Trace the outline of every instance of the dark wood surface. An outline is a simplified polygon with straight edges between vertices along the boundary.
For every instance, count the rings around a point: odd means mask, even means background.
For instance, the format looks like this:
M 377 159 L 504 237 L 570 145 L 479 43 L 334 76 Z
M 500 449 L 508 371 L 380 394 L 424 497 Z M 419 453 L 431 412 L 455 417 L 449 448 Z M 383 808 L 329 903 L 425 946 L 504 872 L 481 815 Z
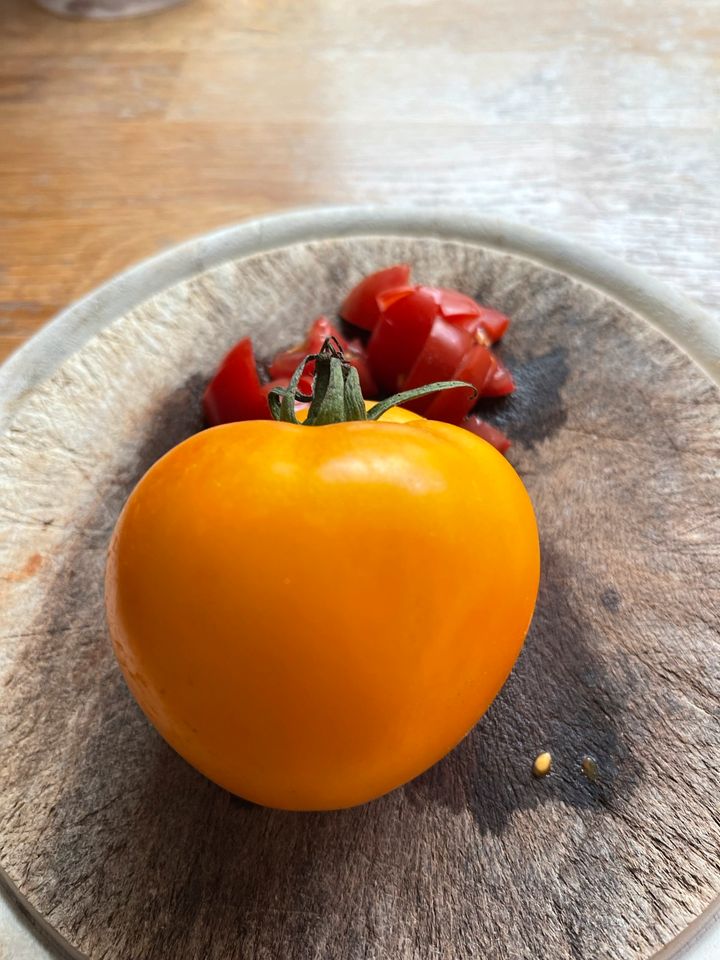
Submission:
M 449 243 L 386 238 L 317 243 L 238 262 L 162 294 L 91 341 L 26 401 L 0 445 L 0 557 L 5 574 L 0 586 L 0 862 L 13 882 L 56 931 L 92 960 L 311 960 L 428 960 L 645 960 L 719 894 L 720 516 L 720 397 L 685 356 L 637 317 L 596 292 L 523 259 Z M 454 284 L 511 314 L 514 322 L 503 351 L 519 382 L 518 394 L 489 412 L 514 438 L 512 456 L 536 504 L 542 540 L 543 574 L 537 613 L 520 663 L 488 715 L 448 758 L 405 788 L 362 808 L 330 814 L 288 814 L 253 807 L 206 782 L 163 743 L 135 707 L 112 658 L 102 620 L 102 579 L 106 544 L 120 506 L 136 479 L 163 451 L 199 426 L 198 395 L 220 353 L 240 334 L 251 329 L 262 353 L 290 340 L 317 311 L 332 311 L 342 292 L 361 272 L 400 258 L 412 259 L 419 279 Z M 532 758 L 544 748 L 554 753 L 553 774 L 541 782 L 531 777 Z M 583 754 L 596 756 L 601 778 L 591 784 L 579 770 Z

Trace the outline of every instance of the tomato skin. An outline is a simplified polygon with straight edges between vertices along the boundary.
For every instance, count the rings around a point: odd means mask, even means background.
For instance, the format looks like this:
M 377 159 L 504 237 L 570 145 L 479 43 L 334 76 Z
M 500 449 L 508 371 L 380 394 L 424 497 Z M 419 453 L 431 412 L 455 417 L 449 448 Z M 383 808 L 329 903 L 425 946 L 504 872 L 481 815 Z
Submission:
M 276 379 L 291 378 L 297 367 L 305 358 L 308 354 L 301 346 L 278 354 L 271 362 L 268 369 L 271 378 Z M 312 366 L 309 363 L 306 368 Z
M 409 264 L 398 264 L 369 275 L 359 282 L 348 294 L 339 310 L 339 314 L 345 321 L 365 330 L 373 330 L 379 319 L 378 295 L 391 288 L 404 286 L 408 284 L 411 270 Z
M 314 320 L 309 329 L 304 341 L 289 349 L 278 353 L 271 362 L 268 368 L 271 378 L 291 377 L 300 363 L 310 354 L 317 354 L 325 341 L 329 336 L 337 339 L 342 349 L 346 350 L 347 342 L 340 332 L 325 316 L 321 315 Z M 311 363 L 306 366 L 306 372 L 312 376 L 315 364 Z
M 367 356 L 371 371 L 379 388 L 389 394 L 397 392 L 401 380 L 413 365 L 430 333 L 437 314 L 437 307 L 433 299 L 423 291 L 409 288 L 402 295 L 388 303 L 381 312 L 379 321 L 375 327 L 368 345 Z
M 506 332 L 510 322 L 509 318 L 498 311 L 488 307 L 478 305 L 478 313 L 474 316 L 459 318 L 458 322 L 471 333 L 475 334 L 478 330 L 483 332 L 492 344 L 499 341 Z
M 515 384 L 510 372 L 497 357 L 493 357 L 493 362 L 491 370 L 486 379 L 479 394 L 483 397 L 502 397 L 511 394 L 515 389 Z
M 268 412 L 269 410 L 269 403 L 268 398 L 271 391 L 276 388 L 281 388 L 286 389 L 290 384 L 290 377 L 279 377 L 264 384 L 261 388 L 261 392 L 268 404 Z M 311 376 L 302 376 L 298 385 L 298 391 L 305 395 L 310 395 L 312 391 L 313 381 Z
M 212 426 L 240 420 L 270 419 L 270 411 L 262 392 L 251 340 L 246 337 L 238 342 L 224 358 L 217 372 L 208 385 L 203 396 L 203 411 L 206 422 Z
M 450 377 L 461 361 L 460 345 L 464 343 L 466 356 L 474 345 L 487 346 L 501 338 L 509 323 L 509 318 L 495 310 L 480 305 L 472 298 L 456 290 L 440 287 L 404 284 L 382 290 L 376 297 L 379 314 L 368 348 L 369 366 L 381 390 L 389 393 Z M 499 363 L 487 386 L 487 396 L 503 396 L 514 391 L 514 383 L 508 371 Z M 431 399 L 422 398 L 411 403 L 412 409 L 425 413 L 430 409 Z M 454 365 L 448 361 L 453 355 L 450 346 L 454 339 L 457 344 Z
M 378 390 L 369 368 L 364 346 L 358 338 L 348 342 L 336 326 L 325 316 L 319 316 L 312 324 L 304 342 L 288 350 L 278 353 L 269 365 L 270 376 L 275 379 L 291 378 L 298 365 L 310 354 L 317 354 L 328 337 L 334 338 L 343 350 L 347 359 L 357 368 L 363 394 L 368 397 L 377 397 Z M 310 361 L 304 369 L 312 384 L 315 363 Z
M 518 656 L 533 610 L 540 575 L 537 530 L 530 500 L 514 469 L 490 446 L 460 428 L 422 420 L 404 411 L 391 411 L 385 420 L 316 427 L 257 421 L 220 426 L 190 437 L 155 464 L 133 491 L 119 519 L 110 547 L 106 583 L 107 617 L 114 650 L 132 692 L 151 722 L 184 758 L 221 786 L 254 802 L 286 809 L 330 809 L 360 804 L 398 786 L 437 761 L 463 737 L 492 702 Z M 347 585 L 361 602 L 348 602 Z
M 422 287 L 421 289 L 427 290 L 433 298 L 438 306 L 440 314 L 448 321 L 458 323 L 471 321 L 481 315 L 482 309 L 474 299 L 465 294 L 453 289 L 438 287 Z
M 447 323 L 442 317 L 437 317 L 419 355 L 406 378 L 402 379 L 400 383 L 402 390 L 407 390 L 430 383 L 451 379 L 462 359 L 473 346 L 473 340 L 470 334 L 461 327 Z M 419 398 L 407 404 L 408 408 L 420 413 L 425 411 L 434 398 L 434 394 Z
M 502 454 L 505 454 L 511 445 L 511 441 L 502 431 L 485 421 L 477 415 L 471 415 L 463 421 L 462 426 L 489 443 Z
M 374 377 L 370 368 L 365 348 L 361 341 L 357 340 L 353 340 L 348 342 L 347 348 L 345 352 L 345 358 L 357 369 L 362 393 L 365 398 L 377 398 L 380 394 Z
M 498 311 L 480 304 L 467 294 L 445 287 L 410 284 L 410 268 L 404 263 L 370 275 L 353 288 L 340 309 L 340 315 L 349 322 L 374 332 L 368 346 L 365 380 L 372 374 L 380 392 L 390 393 L 449 377 L 452 334 L 438 324 L 443 320 L 456 331 L 462 330 L 468 335 L 466 355 L 473 344 L 487 346 L 498 341 L 508 328 L 509 318 Z M 514 390 L 514 383 L 508 371 L 499 363 L 486 385 L 486 396 L 505 396 Z M 411 403 L 412 409 L 425 413 L 431 409 L 431 399 L 422 398 Z M 461 359 L 458 355 L 452 369 L 456 369 Z M 461 409 L 457 397 L 453 408 Z M 270 372 L 279 375 L 280 369 Z
M 495 359 L 487 347 L 477 343 L 464 357 L 453 375 L 452 379 L 465 381 L 475 388 L 476 394 L 469 389 L 460 388 L 439 393 L 433 396 L 425 412 L 426 417 L 454 424 L 460 424 L 475 404 L 482 391 L 488 376 L 492 372 Z

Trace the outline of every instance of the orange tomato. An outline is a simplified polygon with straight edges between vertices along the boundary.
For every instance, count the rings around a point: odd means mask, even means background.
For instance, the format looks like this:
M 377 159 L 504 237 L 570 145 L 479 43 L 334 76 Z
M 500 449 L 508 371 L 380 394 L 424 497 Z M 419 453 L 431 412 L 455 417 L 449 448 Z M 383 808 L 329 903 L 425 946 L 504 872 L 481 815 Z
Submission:
M 107 569 L 107 612 L 112 643 L 128 684 L 152 724 L 185 759 L 219 785 L 258 804 L 298 810 L 348 807 L 375 798 L 419 774 L 447 753 L 482 716 L 502 686 L 518 655 L 534 609 L 539 577 L 538 537 L 532 506 L 521 480 L 501 454 L 468 431 L 393 408 L 379 420 L 308 427 L 269 421 L 236 422 L 198 433 L 172 450 L 149 470 L 130 496 L 115 529 Z

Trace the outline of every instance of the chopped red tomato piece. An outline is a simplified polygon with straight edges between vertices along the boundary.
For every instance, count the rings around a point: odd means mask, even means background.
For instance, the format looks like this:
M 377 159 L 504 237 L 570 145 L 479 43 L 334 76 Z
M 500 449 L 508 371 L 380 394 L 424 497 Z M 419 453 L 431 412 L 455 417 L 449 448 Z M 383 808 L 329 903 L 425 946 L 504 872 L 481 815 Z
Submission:
M 461 360 L 474 344 L 470 334 L 461 327 L 449 324 L 441 317 L 437 317 L 419 355 L 406 378 L 402 379 L 399 384 L 403 391 L 434 382 L 451 379 Z M 409 402 L 407 407 L 421 414 L 432 401 L 433 395 L 428 395 Z
M 491 308 L 478 306 L 478 312 L 474 317 L 460 318 L 453 322 L 459 322 L 465 329 L 474 334 L 480 331 L 486 335 L 490 342 L 494 343 L 501 339 L 508 327 L 510 321 L 507 316 Z
M 304 341 L 278 354 L 269 366 L 272 381 L 264 386 L 260 383 L 251 344 L 247 337 L 229 352 L 206 391 L 203 402 L 208 424 L 270 417 L 267 396 L 274 387 L 287 387 L 298 366 L 311 354 L 318 353 L 327 338 L 334 338 L 357 370 L 364 396 L 373 398 L 447 379 L 465 380 L 477 391 L 462 388 L 424 397 L 411 402 L 408 406 L 430 418 L 463 425 L 484 437 L 504 452 L 509 442 L 502 433 L 475 415 L 468 417 L 477 397 L 501 397 L 512 393 L 516 386 L 508 369 L 489 350 L 490 345 L 501 338 L 510 324 L 506 315 L 477 303 L 472 297 L 451 288 L 410 284 L 410 266 L 400 263 L 366 277 L 348 295 L 339 311 L 343 318 L 354 325 L 372 331 L 367 348 L 360 339 L 346 340 L 337 327 L 322 315 L 313 322 Z M 312 393 L 314 362 L 308 363 L 299 384 L 300 393 Z
M 421 355 L 429 335 L 428 326 L 433 321 L 443 321 L 455 328 L 464 330 L 471 338 L 466 350 L 470 349 L 471 343 L 487 346 L 499 339 L 508 327 L 509 319 L 494 309 L 482 306 L 466 294 L 447 288 L 422 285 L 411 286 L 404 282 L 394 287 L 388 286 L 376 293 L 375 298 L 379 316 L 368 349 L 369 365 L 381 390 L 391 392 L 420 385 L 440 376 L 438 371 L 444 363 Z M 502 366 L 496 374 L 488 395 L 501 396 L 513 391 L 514 385 L 509 373 Z M 423 412 L 431 405 L 431 399 L 424 398 L 410 406 L 419 412 Z M 367 279 L 387 278 L 393 267 Z M 440 335 L 446 343 L 451 337 L 439 326 Z M 434 372 L 425 379 L 423 370 L 426 365 Z
M 373 330 L 379 319 L 380 312 L 377 300 L 378 296 L 388 289 L 407 286 L 410 275 L 410 266 L 406 264 L 399 264 L 377 272 L 366 277 L 350 291 L 339 310 L 340 316 L 349 323 L 366 330 Z
M 456 324 L 467 323 L 481 315 L 483 308 L 470 297 L 458 291 L 445 288 L 423 285 L 413 285 L 405 284 L 400 286 L 386 289 L 377 296 L 377 302 L 381 313 L 397 300 L 412 292 L 416 293 L 418 297 L 434 302 L 436 309 L 436 315 Z
M 503 454 L 510 448 L 511 442 L 507 436 L 501 431 L 476 415 L 471 415 L 465 419 L 461 425 L 475 434 L 488 442 Z
M 481 392 L 481 396 L 486 397 L 500 397 L 510 395 L 515 389 L 515 384 L 509 370 L 503 365 L 501 361 L 494 357 L 494 364 L 484 384 Z
M 359 340 L 355 339 L 348 342 L 347 348 L 345 352 L 346 359 L 357 369 L 362 392 L 365 398 L 370 399 L 376 399 L 379 395 L 379 391 L 375 380 L 370 369 L 364 344 Z
M 290 377 L 281 377 L 270 381 L 261 387 L 261 392 L 266 401 L 271 390 L 275 388 L 287 388 L 290 383 Z M 306 395 L 310 395 L 312 388 L 312 377 L 307 375 L 303 375 L 300 380 L 298 387 L 299 392 Z
M 357 368 L 363 394 L 369 398 L 377 397 L 378 391 L 368 365 L 364 346 L 358 338 L 348 342 L 337 328 L 325 316 L 320 316 L 312 324 L 304 342 L 276 355 L 269 367 L 270 376 L 275 379 L 282 378 L 289 379 L 306 356 L 318 353 L 327 337 L 334 337 L 342 348 L 348 361 Z M 310 362 L 305 369 L 305 373 L 310 379 L 311 384 L 314 371 L 314 362 Z
M 479 316 L 482 309 L 474 299 L 467 295 L 453 289 L 438 287 L 419 287 L 419 289 L 428 291 L 435 301 L 441 314 L 446 320 L 456 323 L 466 320 L 470 320 Z
M 478 393 L 475 393 L 469 389 L 459 388 L 444 391 L 433 396 L 423 415 L 429 418 L 459 425 L 472 408 L 481 392 L 488 376 L 491 372 L 494 358 L 488 348 L 481 344 L 477 344 L 462 358 L 451 379 L 464 381 L 472 385 Z
M 272 361 L 269 367 L 270 376 L 275 379 L 285 378 L 289 379 L 292 374 L 307 354 L 301 349 L 292 349 L 278 354 Z
M 244 338 L 230 350 L 223 360 L 217 372 L 207 387 L 203 397 L 203 410 L 206 422 L 211 426 L 241 420 L 268 419 L 270 415 L 266 400 L 262 393 L 252 345 L 250 338 Z
M 411 285 L 404 285 L 390 288 L 379 293 L 376 299 L 380 315 L 397 301 L 413 293 L 419 292 L 419 287 Z M 427 291 L 422 291 L 422 296 L 430 301 L 432 298 L 428 296 Z
M 318 353 L 324 342 L 329 337 L 335 337 L 344 351 L 347 347 L 347 342 L 337 328 L 324 316 L 319 316 L 312 323 L 304 341 L 289 349 L 278 353 L 272 361 L 269 367 L 270 376 L 274 378 L 291 377 L 298 365 L 310 354 Z M 311 374 L 313 365 L 309 364 L 306 370 Z
M 431 331 L 437 312 L 437 307 L 432 297 L 419 290 L 408 288 L 405 292 L 382 309 L 380 315 L 380 322 L 376 325 L 368 345 L 367 356 L 371 371 L 379 388 L 390 394 L 398 390 L 400 381 L 411 369 Z

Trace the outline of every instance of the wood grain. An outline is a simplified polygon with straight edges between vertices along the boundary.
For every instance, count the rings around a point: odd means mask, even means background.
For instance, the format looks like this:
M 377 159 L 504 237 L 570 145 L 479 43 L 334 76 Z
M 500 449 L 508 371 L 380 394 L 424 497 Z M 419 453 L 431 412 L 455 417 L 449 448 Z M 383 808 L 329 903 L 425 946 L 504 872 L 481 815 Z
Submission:
M 60 308 L 131 263 L 179 240 L 251 215 L 300 204 L 366 202 L 435 205 L 498 214 L 583 238 L 675 284 L 714 312 L 720 300 L 720 152 L 717 145 L 720 29 L 719 0 L 600 2 L 505 0 L 399 3 L 320 0 L 310 3 L 197 0 L 153 18 L 107 24 L 67 22 L 48 16 L 27 0 L 3 0 L 0 44 L 0 358 L 12 350 Z
M 687 358 L 639 319 L 600 294 L 526 260 L 453 243 L 385 238 L 322 242 L 286 248 L 223 266 L 162 293 L 91 340 L 26 401 L 0 445 L 0 685 L 0 861 L 14 883 L 60 934 L 93 960 L 376 958 L 380 960 L 475 960 L 645 960 L 720 893 L 720 825 L 717 797 L 720 756 L 720 513 L 720 396 Z M 421 280 L 457 286 L 511 313 L 515 322 L 504 351 L 520 385 L 517 395 L 488 411 L 515 439 L 513 455 L 536 505 L 542 537 L 543 581 L 533 629 L 513 677 L 482 722 L 451 756 L 405 788 L 363 808 L 331 814 L 286 814 L 250 806 L 208 783 L 165 746 L 134 705 L 108 649 L 102 611 L 102 578 L 107 540 L 121 505 L 136 479 L 160 454 L 199 426 L 199 392 L 221 354 L 241 333 L 251 331 L 262 355 L 294 338 L 311 315 L 332 311 L 344 289 L 363 272 L 398 259 L 411 259 Z M 531 778 L 532 759 L 543 748 L 555 755 L 554 773 L 545 781 Z M 599 783 L 588 783 L 578 766 L 584 753 L 598 757 Z

